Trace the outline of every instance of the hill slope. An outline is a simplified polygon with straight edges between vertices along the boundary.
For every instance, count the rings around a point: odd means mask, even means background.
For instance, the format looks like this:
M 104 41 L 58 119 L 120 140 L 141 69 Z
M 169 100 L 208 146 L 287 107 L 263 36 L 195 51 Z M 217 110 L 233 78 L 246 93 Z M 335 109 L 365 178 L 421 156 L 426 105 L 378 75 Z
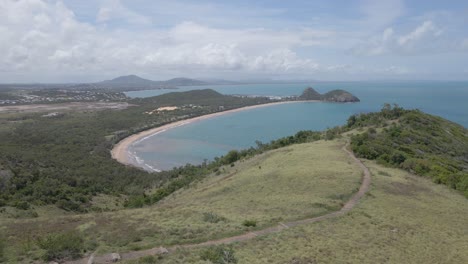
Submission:
M 38 257 L 46 252 L 35 243 L 29 243 L 30 237 L 52 239 L 61 234 L 86 240 L 79 252 L 97 250 L 101 253 L 135 251 L 128 254 L 139 254 L 137 250 L 164 245 L 194 243 L 236 235 L 263 228 L 286 221 L 319 215 L 336 210 L 358 188 L 361 172 L 340 148 L 346 142 L 341 139 L 293 145 L 288 144 L 317 140 L 321 133 L 299 132 L 294 136 L 276 140 L 270 147 L 287 146 L 246 159 L 237 158 L 237 162 L 215 169 L 212 175 L 197 178 L 186 188 L 181 188 L 153 205 L 138 209 L 101 213 L 74 215 L 55 209 L 35 207 L 38 217 L 30 219 L 8 219 L 11 208 L 7 208 L 0 215 L 3 236 L 7 238 L 4 254 L 9 261 L 16 262 Z M 390 164 L 380 161 L 364 161 L 371 171 L 373 180 L 372 188 L 352 211 L 341 217 L 300 226 L 284 228 L 281 232 L 257 237 L 243 243 L 221 248 L 222 252 L 227 251 L 240 263 L 335 263 L 339 262 L 366 263 L 392 262 L 397 263 L 464 263 L 468 261 L 465 239 L 468 200 L 456 192 L 398 168 L 384 167 Z M 406 126 L 412 129 L 412 134 L 422 133 L 429 126 L 434 128 L 428 139 L 449 140 L 438 134 L 444 131 L 465 140 L 460 127 L 447 121 L 415 111 L 396 108 L 385 108 L 380 112 L 350 117 L 347 126 L 330 130 L 347 132 L 342 137 L 351 136 L 353 147 L 367 132 L 369 147 L 378 146 L 379 137 L 387 137 L 397 126 Z M 217 249 L 195 248 L 176 251 L 158 258 L 158 263 L 203 263 L 204 257 Z M 464 153 L 464 144 L 445 157 L 439 144 L 426 143 L 425 153 L 434 152 L 439 161 L 456 160 L 458 153 Z M 118 196 L 104 195 L 93 199 L 94 208 L 114 208 L 122 201 Z M 156 188 L 145 192 L 144 198 L 154 197 L 168 189 Z M 396 148 L 386 150 L 403 151 L 398 140 L 384 143 Z M 176 171 L 169 175 L 175 180 L 181 179 L 180 172 Z M 155 257 L 149 256 L 144 261 L 156 261 Z M 394 134 L 397 139 L 404 139 L 401 134 Z M 29 251 L 22 251 L 26 243 Z
M 333 90 L 329 92 L 328 92 L 323 95 L 322 96 L 322 100 L 330 102 L 358 102 L 360 101 L 357 97 L 346 91 L 342 90 Z
M 330 102 L 337 102 L 341 103 L 348 102 L 358 102 L 360 101 L 357 97 L 346 91 L 342 90 L 333 90 L 328 92 L 324 94 L 320 94 L 316 90 L 310 87 L 306 89 L 305 89 L 302 94 L 298 97 L 298 99 L 303 100 L 318 100 Z
M 468 198 L 468 130 L 461 126 L 445 119 L 427 114 L 417 110 L 404 110 L 398 107 L 392 108 L 388 106 L 380 112 L 360 115 L 351 117 L 348 121 L 348 127 L 370 126 L 379 127 L 385 126 L 381 129 L 370 129 L 352 138 L 352 147 L 354 152 L 361 157 L 378 161 L 383 164 L 402 168 L 416 174 L 431 178 L 434 182 L 447 185 L 464 193 Z
M 253 229 L 243 225 L 244 221 L 254 221 L 256 229 L 278 224 L 278 222 L 302 219 L 338 210 L 360 185 L 361 175 L 360 169 L 341 148 L 344 142 L 319 141 L 274 150 L 247 160 L 236 162 L 234 166 L 226 166 L 202 181 L 193 183 L 190 188 L 180 190 L 154 206 L 132 210 L 124 210 L 102 214 L 87 214 L 76 216 L 62 216 L 58 218 L 48 212 L 41 213 L 37 219 L 20 219 L 10 220 L 0 217 L 0 224 L 7 227 L 5 235 L 10 238 L 9 242 L 12 247 L 8 249 L 8 255 L 14 257 L 16 252 L 12 250 L 28 239 L 32 232 L 39 237 L 46 237 L 48 233 L 66 232 L 81 229 L 81 235 L 88 241 L 93 241 L 98 245 L 101 252 L 119 252 L 142 247 L 196 242 L 244 233 Z
M 101 83 L 110 84 L 122 84 L 141 85 L 146 85 L 155 84 L 156 82 L 146 79 L 140 77 L 135 75 L 128 75 L 126 76 L 122 76 L 115 78 L 111 80 L 104 81 Z
M 83 84 L 77 85 L 81 87 L 86 87 L 88 86 L 96 88 L 113 89 L 121 91 L 141 90 L 148 89 L 175 89 L 179 86 L 209 85 L 210 83 L 203 81 L 187 78 L 181 77 L 163 81 L 156 81 L 145 79 L 135 75 L 128 75 L 124 76 L 120 76 L 113 79 L 100 82 L 92 84 Z
M 178 77 L 180 78 L 175 78 L 160 82 L 166 85 L 179 86 L 189 86 L 206 85 L 210 84 L 210 83 L 203 81 L 188 78 Z

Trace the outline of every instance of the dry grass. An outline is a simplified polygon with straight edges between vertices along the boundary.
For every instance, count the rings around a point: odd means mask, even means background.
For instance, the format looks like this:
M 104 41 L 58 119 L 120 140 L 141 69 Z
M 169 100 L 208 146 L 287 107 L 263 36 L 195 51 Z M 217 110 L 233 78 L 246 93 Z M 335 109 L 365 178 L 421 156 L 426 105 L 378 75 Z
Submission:
M 285 230 L 281 233 L 273 234 L 243 243 L 234 245 L 235 253 L 240 263 L 381 263 L 468 263 L 468 201 L 461 195 L 441 185 L 436 185 L 426 179 L 411 175 L 401 170 L 384 168 L 373 162 L 366 162 L 373 175 L 372 188 L 360 204 L 347 215 L 340 218 Z M 202 263 L 199 258 L 199 251 L 182 251 L 165 257 L 157 263 Z
M 233 167 L 225 168 L 225 172 L 219 176 L 213 175 L 204 180 L 174 194 L 157 205 L 148 208 L 82 215 L 47 215 L 44 211 L 39 218 L 23 220 L 0 219 L 2 226 L 6 227 L 7 236 L 14 247 L 9 247 L 7 255 L 12 258 L 37 255 L 35 249 L 28 253 L 18 249 L 23 242 L 53 232 L 77 229 L 92 243 L 97 243 L 99 252 L 136 250 L 161 245 L 198 242 L 245 232 L 254 227 L 246 227 L 241 224 L 246 220 L 256 220 L 258 229 L 283 221 L 294 220 L 323 214 L 340 208 L 343 201 L 359 187 L 361 174 L 359 169 L 340 148 L 344 143 L 335 141 L 322 141 L 313 143 L 297 145 L 277 150 L 238 163 Z M 95 200 L 97 205 L 102 204 L 109 208 L 118 202 L 108 197 L 100 197 Z M 218 216 L 223 220 L 214 223 L 205 219 L 206 212 Z

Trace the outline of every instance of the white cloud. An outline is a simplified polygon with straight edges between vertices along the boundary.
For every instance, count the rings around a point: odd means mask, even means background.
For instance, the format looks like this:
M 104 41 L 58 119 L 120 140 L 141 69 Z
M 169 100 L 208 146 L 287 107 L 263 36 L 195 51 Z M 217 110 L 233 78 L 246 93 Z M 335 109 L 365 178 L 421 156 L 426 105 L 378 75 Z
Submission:
M 377 0 L 379 1 L 371 0 L 361 0 L 361 8 L 362 12 L 367 16 L 364 21 L 366 28 L 379 28 L 387 26 L 393 22 L 398 18 L 404 14 L 406 10 L 403 0 Z
M 392 66 L 384 68 L 379 68 L 372 70 L 376 73 L 388 75 L 404 75 L 410 73 L 410 72 L 407 68 L 403 67 L 395 66 Z
M 126 7 L 118 0 L 106 0 L 103 5 L 99 9 L 97 17 L 97 21 L 102 23 L 123 20 L 128 23 L 132 24 L 145 25 L 151 25 L 151 20 L 150 18 L 137 13 L 131 10 Z
M 201 4 L 192 2 L 187 5 L 198 10 L 182 10 L 184 6 L 181 1 L 148 1 L 148 12 L 144 12 L 142 5 L 133 5 L 131 10 L 124 5 L 125 1 L 107 0 L 92 3 L 92 8 L 87 9 L 86 14 L 73 12 L 59 0 L 0 0 L 0 55 L 0 79 L 5 80 L 11 76 L 24 76 L 29 81 L 48 80 L 58 76 L 73 76 L 75 81 L 86 81 L 79 78 L 92 76 L 97 79 L 119 74 L 140 73 L 155 79 L 184 75 L 189 77 L 228 76 L 225 78 L 250 77 L 260 75 L 306 76 L 316 78 L 346 74 L 373 75 L 408 74 L 407 68 L 388 65 L 409 65 L 413 70 L 417 68 L 416 58 L 409 63 L 396 55 L 421 55 L 426 58 L 436 53 L 456 51 L 468 51 L 468 40 L 462 28 L 455 32 L 452 28 L 461 28 L 433 19 L 404 20 L 408 23 L 395 22 L 406 10 L 401 0 L 363 1 L 360 19 L 352 19 L 346 16 L 324 22 L 281 18 L 283 10 L 263 9 L 254 5 L 249 13 L 250 5 L 243 6 L 242 13 L 238 10 L 226 10 L 224 5 L 207 1 Z M 353 53 L 369 57 L 345 56 L 352 46 Z M 240 18 L 244 10 L 249 14 L 245 21 Z M 77 6 L 86 5 L 83 1 L 73 0 Z M 380 32 L 364 39 L 370 32 Z M 458 62 L 461 69 L 465 68 L 464 62 Z M 357 45 L 357 40 L 364 40 Z M 422 59 L 425 64 L 429 59 Z
M 394 30 L 392 28 L 388 28 L 386 29 L 385 29 L 383 33 L 382 40 L 384 42 L 390 41 L 394 34 Z
M 398 44 L 401 46 L 407 46 L 419 41 L 420 41 L 425 38 L 436 37 L 440 36 L 442 34 L 442 30 L 439 29 L 435 27 L 432 21 L 424 21 L 423 23 L 407 35 L 404 35 L 398 38 Z
M 84 74 L 98 71 L 102 73 L 152 71 L 160 73 L 177 70 L 197 74 L 197 71 L 233 71 L 241 73 L 265 73 L 312 72 L 323 68 L 309 59 L 301 58 L 292 50 L 296 47 L 322 45 L 333 32 L 302 29 L 295 31 L 268 30 L 261 28 L 235 29 L 222 29 L 204 26 L 191 22 L 183 22 L 165 30 L 148 30 L 135 32 L 123 30 L 114 30 L 77 21 L 73 13 L 60 2 L 53 4 L 35 0 L 14 1 L 8 0 L 0 0 L 0 14 L 6 14 L 0 17 L 0 51 L 4 56 L 0 57 L 0 70 L 13 72 L 19 69 L 24 72 L 47 73 L 52 72 L 56 74 L 75 72 Z M 113 10 L 101 9 L 97 19 L 104 22 L 121 17 L 139 22 L 139 18 L 135 17 L 127 10 L 123 9 L 119 1 L 109 1 Z M 14 12 L 17 16 L 10 16 Z
M 353 48 L 352 51 L 355 55 L 364 55 L 371 56 L 388 54 L 405 55 L 418 55 L 449 52 L 462 51 L 463 44 L 457 44 L 453 41 L 455 37 L 448 38 L 444 36 L 444 30 L 435 25 L 432 21 L 424 21 L 409 32 L 397 34 L 393 28 L 386 28 L 381 34 L 360 43 Z

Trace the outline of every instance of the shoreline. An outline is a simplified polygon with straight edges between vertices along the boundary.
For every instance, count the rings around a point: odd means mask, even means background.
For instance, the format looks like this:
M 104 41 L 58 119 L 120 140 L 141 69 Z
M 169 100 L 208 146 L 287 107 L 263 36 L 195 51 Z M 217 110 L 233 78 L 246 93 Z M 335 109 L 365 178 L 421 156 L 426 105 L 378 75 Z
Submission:
M 248 106 L 224 111 L 213 113 L 192 118 L 178 121 L 154 128 L 139 132 L 140 133 L 133 134 L 123 139 L 116 144 L 111 151 L 112 158 L 125 165 L 129 165 L 138 167 L 150 169 L 155 172 L 161 171 L 151 166 L 141 162 L 139 162 L 139 158 L 133 153 L 129 151 L 131 145 L 150 137 L 174 128 L 195 122 L 227 114 L 264 107 L 292 103 L 301 103 L 308 102 L 312 103 L 323 102 L 319 100 L 310 100 L 306 101 L 302 100 L 300 101 L 293 101 L 275 102 L 263 104 Z

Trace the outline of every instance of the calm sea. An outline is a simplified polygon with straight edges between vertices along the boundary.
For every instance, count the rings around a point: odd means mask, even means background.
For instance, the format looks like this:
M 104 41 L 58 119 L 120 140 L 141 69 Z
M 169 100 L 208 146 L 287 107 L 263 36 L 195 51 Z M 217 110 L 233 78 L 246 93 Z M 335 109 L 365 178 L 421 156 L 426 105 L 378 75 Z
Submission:
M 321 130 L 338 125 L 344 124 L 349 116 L 353 114 L 380 110 L 384 103 L 396 103 L 406 108 L 419 109 L 428 113 L 440 116 L 468 127 L 468 82 L 319 82 L 315 83 L 289 84 L 220 85 L 184 87 L 175 91 L 183 91 L 210 88 L 224 94 L 262 95 L 267 96 L 278 96 L 299 95 L 307 86 L 312 86 L 318 91 L 323 93 L 335 89 L 345 89 L 360 98 L 362 102 L 349 104 L 323 103 L 300 103 L 271 106 L 229 114 L 189 124 L 158 134 L 132 146 L 130 150 L 144 163 L 154 168 L 165 170 L 188 163 L 201 164 L 205 159 L 210 160 L 217 156 L 225 155 L 229 150 L 247 148 L 255 145 L 256 140 L 267 142 L 277 138 L 294 134 L 301 130 Z M 127 92 L 129 97 L 148 97 L 174 91 L 172 90 L 154 90 L 148 91 Z

